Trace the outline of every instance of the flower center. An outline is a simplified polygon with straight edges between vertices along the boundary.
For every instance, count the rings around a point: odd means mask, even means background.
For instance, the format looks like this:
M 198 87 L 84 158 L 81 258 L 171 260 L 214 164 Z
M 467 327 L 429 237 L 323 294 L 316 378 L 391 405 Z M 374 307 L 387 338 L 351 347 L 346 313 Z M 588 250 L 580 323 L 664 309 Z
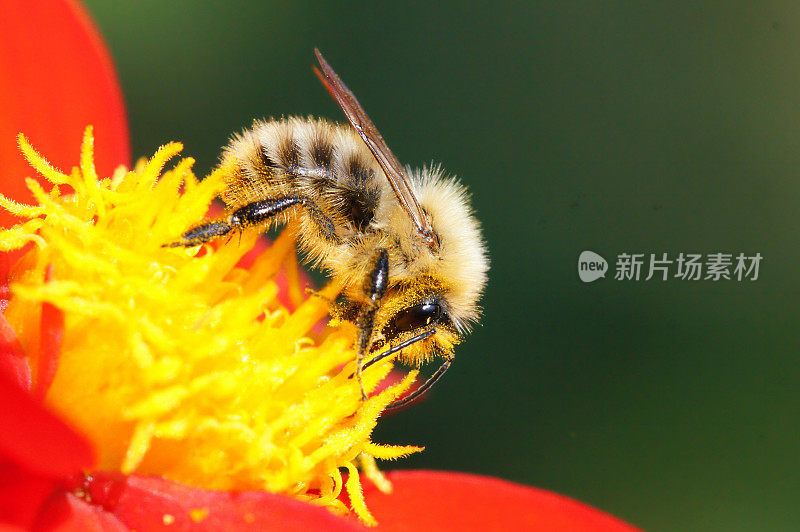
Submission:
M 6 317 L 16 330 L 30 359 L 36 383 L 46 402 L 90 438 L 99 456 L 98 468 L 157 475 L 200 487 L 225 490 L 261 489 L 290 495 L 344 511 L 338 497 L 342 487 L 341 467 L 349 470 L 348 489 L 354 510 L 368 523 L 371 518 L 360 496 L 356 459 L 397 458 L 420 448 L 384 446 L 371 442 L 370 435 L 383 408 L 409 388 L 415 374 L 364 402 L 353 379 L 355 326 L 346 322 L 314 334 L 313 328 L 328 315 L 327 299 L 335 298 L 339 288 L 332 284 L 304 301 L 298 279 L 293 235 L 290 227 L 266 250 L 255 233 L 244 233 L 215 248 L 187 249 L 161 247 L 201 219 L 223 185 L 219 170 L 200 182 L 191 171 L 193 159 L 183 159 L 165 172 L 164 165 L 181 150 L 180 144 L 169 144 L 130 171 L 121 168 L 110 178 L 100 179 L 93 168 L 93 137 L 88 127 L 78 167 L 68 175 L 53 168 L 20 137 L 20 145 L 32 166 L 55 185 L 47 192 L 32 179 L 27 182 L 39 205 L 25 206 L 0 197 L 0 205 L 28 221 L 0 233 L 0 246 L 7 251 L 31 242 L 36 245 L 14 268 Z M 64 319 L 58 360 L 48 360 L 39 322 L 52 311 Z M 372 390 L 391 368 L 390 363 L 377 364 L 365 374 L 365 386 Z M 283 271 L 296 305 L 282 304 L 277 279 Z M 255 256 L 249 268 L 237 266 L 248 253 Z

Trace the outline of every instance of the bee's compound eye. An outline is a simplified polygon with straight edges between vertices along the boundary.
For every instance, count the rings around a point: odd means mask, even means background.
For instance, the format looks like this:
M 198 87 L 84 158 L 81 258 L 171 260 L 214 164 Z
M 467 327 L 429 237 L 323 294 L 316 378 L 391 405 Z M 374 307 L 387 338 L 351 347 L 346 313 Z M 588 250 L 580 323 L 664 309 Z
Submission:
M 387 328 L 387 335 L 391 338 L 401 333 L 410 331 L 424 327 L 439 320 L 442 315 L 442 308 L 436 301 L 426 301 L 417 305 L 408 308 L 401 311 L 392 319 Z

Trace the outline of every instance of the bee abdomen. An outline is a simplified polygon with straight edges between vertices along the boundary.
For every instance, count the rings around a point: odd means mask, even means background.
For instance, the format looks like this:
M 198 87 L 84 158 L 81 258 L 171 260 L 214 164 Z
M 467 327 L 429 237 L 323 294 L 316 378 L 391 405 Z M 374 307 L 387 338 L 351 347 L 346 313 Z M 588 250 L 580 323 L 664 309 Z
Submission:
M 363 142 L 349 126 L 337 126 L 322 120 L 290 118 L 291 119 L 255 123 L 254 127 L 233 140 L 225 152 L 223 165 L 226 159 L 234 158 L 233 170 L 227 178 L 228 191 L 222 196 L 231 208 L 237 208 L 251 202 L 286 195 L 297 195 L 315 202 L 320 209 L 338 223 L 347 225 L 351 231 L 362 232 L 368 228 L 374 217 L 380 197 L 380 171 L 376 161 Z
M 329 140 L 317 135 L 311 139 L 308 148 L 308 160 L 311 167 L 321 170 L 332 175 L 332 170 L 334 146 Z

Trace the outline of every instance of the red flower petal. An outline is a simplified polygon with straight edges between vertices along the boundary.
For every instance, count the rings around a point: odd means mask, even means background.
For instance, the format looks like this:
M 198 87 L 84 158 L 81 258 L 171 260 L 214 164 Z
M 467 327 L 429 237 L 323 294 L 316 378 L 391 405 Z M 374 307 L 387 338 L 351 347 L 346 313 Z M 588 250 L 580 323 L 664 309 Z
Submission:
M 634 532 L 638 529 L 598 510 L 563 496 L 493 478 L 466 474 L 429 471 L 394 471 L 387 474 L 394 487 L 393 494 L 382 494 L 371 484 L 365 483 L 366 504 L 380 524 L 375 531 L 425 530 L 429 532 L 448 531 L 536 530 L 544 532 L 551 531 Z
M 2 313 L 5 311 L 10 296 L 9 285 L 9 263 L 7 255 L 0 253 L 0 373 L 6 376 L 12 381 L 24 389 L 30 389 L 31 383 L 31 372 L 27 359 L 15 332 Z
M 351 520 L 336 516 L 326 509 L 287 497 L 264 492 L 253 491 L 236 493 L 198 489 L 157 477 L 142 477 L 134 475 L 126 478 L 114 473 L 96 473 L 87 481 L 86 488 L 93 502 L 102 506 L 130 529 L 143 530 L 279 530 L 287 532 L 317 530 L 349 532 L 365 532 L 364 527 Z
M 0 375 L 0 417 L 3 421 L 3 429 L 0 433 L 0 455 L 30 472 L 44 477 L 65 478 L 94 464 L 94 453 L 89 443 L 57 417 L 33 399 L 29 393 L 18 386 L 5 375 Z
M 11 523 L 29 530 L 35 521 L 42 506 L 58 487 L 58 481 L 53 479 L 34 475 L 14 464 L 0 460 L 0 523 Z
M 0 523 L 0 532 L 25 532 L 26 530 L 25 528 L 9 524 L 4 523 Z
M 31 373 L 29 365 L 15 332 L 4 316 L 0 313 L 0 373 L 8 379 L 12 383 L 25 390 L 30 389 L 31 383 Z
M 122 97 L 109 55 L 88 16 L 78 2 L 62 0 L 27 0 L 23 2 L 3 2 L 3 30 L 0 34 L 0 101 L 2 105 L 2 118 L 0 122 L 0 166 L 3 176 L 0 180 L 0 192 L 20 201 L 29 202 L 31 197 L 22 178 L 34 174 L 17 150 L 16 135 L 22 131 L 32 142 L 56 167 L 67 170 L 77 163 L 76 155 L 85 125 L 95 125 L 97 169 L 101 175 L 109 175 L 117 165 L 130 163 L 130 153 L 127 125 Z M 3 210 L 0 214 L 0 226 L 9 226 L 17 221 Z
M 60 355 L 64 324 L 64 315 L 62 310 L 48 302 L 43 302 L 40 326 L 40 342 L 39 347 L 37 381 L 35 392 L 35 396 L 40 399 L 44 399 L 47 391 L 51 385 L 58 367 L 58 360 Z M 52 264 L 47 269 L 45 281 L 50 281 L 52 277 Z
M 10 298 L 9 282 L 10 264 L 9 258 L 7 254 L 0 253 L 0 313 L 4 313 L 7 307 L 8 302 Z
M 117 518 L 100 507 L 88 503 L 69 493 L 62 491 L 54 496 L 41 513 L 32 529 L 36 531 L 52 531 L 57 530 L 61 532 L 128 532 L 130 529 L 120 522 Z
M 57 368 L 63 334 L 64 318 L 63 312 L 51 303 L 45 302 L 42 306 L 42 313 L 40 331 L 40 346 L 38 360 L 38 367 L 36 391 L 36 397 L 40 399 L 44 398 L 55 376 Z

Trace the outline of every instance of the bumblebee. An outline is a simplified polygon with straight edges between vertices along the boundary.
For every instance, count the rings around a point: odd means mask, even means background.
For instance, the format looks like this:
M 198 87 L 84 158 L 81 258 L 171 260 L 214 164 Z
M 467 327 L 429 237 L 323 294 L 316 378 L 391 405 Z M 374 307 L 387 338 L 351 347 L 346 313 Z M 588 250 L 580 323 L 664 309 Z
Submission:
M 487 250 L 465 188 L 454 178 L 446 177 L 438 166 L 415 170 L 403 168 L 357 100 L 316 48 L 320 69 L 314 71 L 348 117 L 349 126 L 312 118 L 292 118 L 256 121 L 252 127 L 233 137 L 221 156 L 226 188 L 221 196 L 227 207 L 225 217 L 192 227 L 168 247 L 195 246 L 251 228 L 263 231 L 275 224 L 298 223 L 298 244 L 310 261 L 343 284 L 342 300 L 332 312 L 353 321 L 358 328 L 356 373 L 363 399 L 367 399 L 361 373 L 380 359 L 396 354 L 403 363 L 419 365 L 439 356 L 444 360 L 437 370 L 415 391 L 388 407 L 393 409 L 407 404 L 429 389 L 451 365 L 454 348 L 479 318 L 478 301 L 486 283 L 488 264 Z

